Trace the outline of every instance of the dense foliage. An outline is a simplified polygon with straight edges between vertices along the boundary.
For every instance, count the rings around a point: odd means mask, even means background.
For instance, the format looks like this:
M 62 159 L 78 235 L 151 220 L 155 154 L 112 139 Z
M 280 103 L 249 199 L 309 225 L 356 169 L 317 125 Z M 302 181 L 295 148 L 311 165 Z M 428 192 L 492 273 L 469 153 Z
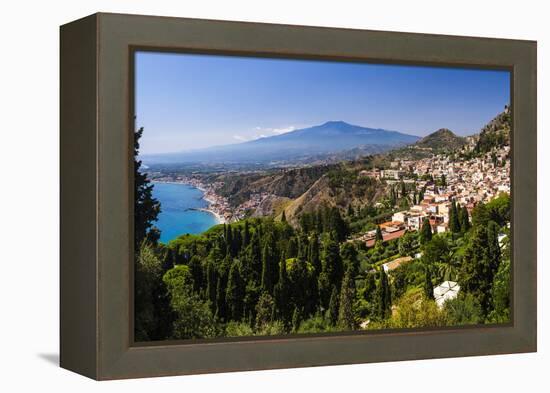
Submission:
M 288 222 L 271 218 L 256 218 L 214 227 L 200 235 L 185 235 L 172 241 L 168 245 L 144 243 L 138 256 L 140 277 L 136 290 L 151 293 L 144 308 L 147 322 L 144 337 L 151 339 L 173 338 L 178 339 L 229 336 L 324 332 L 365 328 L 404 328 L 507 321 L 510 315 L 509 292 L 510 267 L 508 243 L 499 244 L 498 235 L 507 231 L 508 213 L 501 207 L 509 204 L 509 196 L 503 195 L 489 204 L 477 207 L 473 212 L 472 225 L 452 233 L 432 234 L 428 223 L 418 232 L 409 232 L 398 240 L 383 242 L 379 239 L 373 247 L 345 240 L 348 232 L 346 221 L 335 208 L 323 208 L 314 214 L 304 215 L 298 228 L 292 227 Z M 459 297 L 439 309 L 433 298 L 433 288 L 446 280 L 458 281 L 462 287 Z M 397 257 L 414 255 L 418 257 L 386 274 L 382 265 Z M 160 281 L 165 291 L 152 290 Z M 163 305 L 165 309 L 161 313 L 157 308 Z

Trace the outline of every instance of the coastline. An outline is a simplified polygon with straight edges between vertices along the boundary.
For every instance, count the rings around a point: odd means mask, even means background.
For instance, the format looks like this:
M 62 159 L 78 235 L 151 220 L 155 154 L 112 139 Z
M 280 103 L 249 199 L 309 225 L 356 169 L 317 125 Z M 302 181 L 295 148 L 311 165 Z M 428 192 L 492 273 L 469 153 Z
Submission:
M 227 222 L 223 215 L 218 212 L 214 207 L 217 202 L 213 198 L 209 197 L 207 189 L 203 186 L 184 181 L 171 181 L 155 180 L 151 180 L 152 183 L 172 184 L 181 185 L 186 185 L 197 189 L 203 193 L 202 199 L 208 203 L 208 207 L 204 208 L 197 208 L 194 210 L 206 212 L 214 216 L 217 225 L 228 223 Z
M 206 212 L 212 215 L 216 219 L 217 223 L 216 225 L 225 224 L 226 222 L 226 220 L 219 214 L 213 210 L 212 210 L 208 208 L 199 208 L 195 210 Z

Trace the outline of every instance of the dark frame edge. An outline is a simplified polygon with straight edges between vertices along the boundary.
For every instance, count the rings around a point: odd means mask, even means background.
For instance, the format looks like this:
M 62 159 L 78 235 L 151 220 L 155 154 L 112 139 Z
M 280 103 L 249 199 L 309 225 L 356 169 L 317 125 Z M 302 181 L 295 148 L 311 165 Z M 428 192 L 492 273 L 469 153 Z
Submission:
M 97 97 L 98 93 L 97 72 L 98 16 L 94 14 L 60 27 L 60 349 L 60 366 L 93 379 L 98 379 L 98 308 L 97 226 Z

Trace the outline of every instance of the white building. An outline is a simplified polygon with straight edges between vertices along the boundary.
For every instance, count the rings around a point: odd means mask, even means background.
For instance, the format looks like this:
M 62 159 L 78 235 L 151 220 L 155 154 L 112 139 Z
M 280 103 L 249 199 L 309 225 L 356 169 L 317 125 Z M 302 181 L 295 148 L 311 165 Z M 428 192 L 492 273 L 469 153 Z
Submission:
M 460 290 L 460 286 L 456 282 L 450 281 L 445 281 L 433 290 L 434 297 L 438 307 L 442 308 L 444 304 L 447 300 L 455 299 L 457 297 Z

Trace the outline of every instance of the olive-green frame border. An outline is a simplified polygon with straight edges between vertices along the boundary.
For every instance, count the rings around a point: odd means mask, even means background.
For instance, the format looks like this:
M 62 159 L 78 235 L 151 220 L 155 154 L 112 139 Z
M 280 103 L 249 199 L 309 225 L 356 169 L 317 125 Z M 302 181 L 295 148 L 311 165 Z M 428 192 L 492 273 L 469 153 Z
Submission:
M 527 352 L 536 350 L 536 42 L 525 41 L 279 25 L 99 13 L 61 27 L 61 227 L 60 362 L 63 367 L 96 379 L 109 379 L 373 362 Z M 132 74 L 132 54 L 135 48 L 174 51 L 427 65 L 509 69 L 512 73 L 513 146 L 512 182 L 513 202 L 513 322 L 509 325 L 421 330 L 384 331 L 367 334 L 311 336 L 135 345 L 132 336 L 131 286 L 133 181 L 130 163 L 133 124 L 131 92 Z

